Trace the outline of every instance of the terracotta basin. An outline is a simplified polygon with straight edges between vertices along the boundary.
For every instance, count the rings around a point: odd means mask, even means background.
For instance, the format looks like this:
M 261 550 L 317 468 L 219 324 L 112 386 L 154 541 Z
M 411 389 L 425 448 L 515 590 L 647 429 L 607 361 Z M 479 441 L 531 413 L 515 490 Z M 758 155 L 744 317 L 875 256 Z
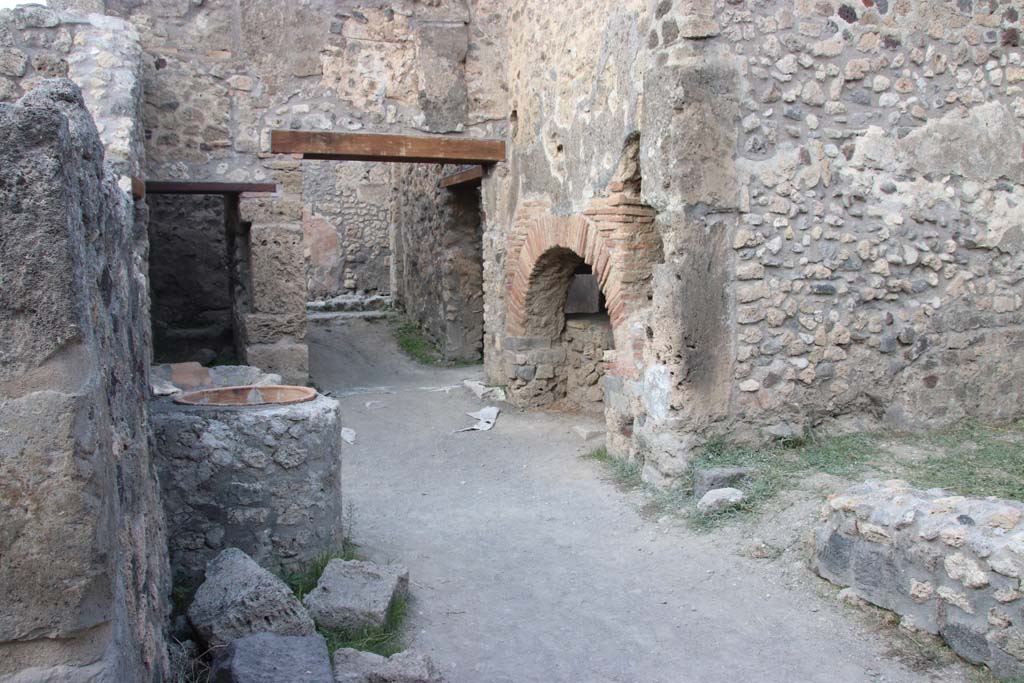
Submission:
M 242 406 L 287 405 L 311 401 L 317 397 L 317 390 L 308 387 L 277 385 L 248 385 L 243 386 L 214 388 L 180 394 L 173 399 L 178 404 L 201 406 Z

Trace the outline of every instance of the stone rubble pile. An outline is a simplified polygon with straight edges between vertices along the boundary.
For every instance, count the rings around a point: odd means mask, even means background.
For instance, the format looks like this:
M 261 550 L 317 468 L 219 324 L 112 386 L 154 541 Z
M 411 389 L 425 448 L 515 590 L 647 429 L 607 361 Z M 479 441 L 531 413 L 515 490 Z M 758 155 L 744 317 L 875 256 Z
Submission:
M 1000 678 L 1015 680 L 1024 675 L 1024 615 L 1020 581 L 1024 574 L 1024 526 L 1020 526 L 1024 503 L 993 498 L 979 499 L 953 495 L 940 489 L 916 490 L 902 480 L 865 482 L 829 499 L 823 511 L 823 523 L 816 533 L 812 568 L 825 579 L 849 588 L 859 598 L 902 615 L 901 627 L 940 635 L 956 653 L 972 663 L 986 665 Z
M 314 620 L 322 628 L 356 634 L 384 626 L 393 601 L 405 598 L 408 588 L 408 570 L 396 565 L 379 566 L 369 562 L 332 560 L 319 579 L 317 587 L 306 597 L 307 611 L 284 582 L 240 550 L 229 547 L 208 564 L 205 582 L 200 586 L 188 611 L 188 620 L 204 646 L 215 654 L 210 679 L 219 683 L 404 683 L 439 683 L 443 679 L 427 655 L 408 650 L 388 657 L 342 648 L 334 654 L 333 668 L 325 638 L 315 631 Z

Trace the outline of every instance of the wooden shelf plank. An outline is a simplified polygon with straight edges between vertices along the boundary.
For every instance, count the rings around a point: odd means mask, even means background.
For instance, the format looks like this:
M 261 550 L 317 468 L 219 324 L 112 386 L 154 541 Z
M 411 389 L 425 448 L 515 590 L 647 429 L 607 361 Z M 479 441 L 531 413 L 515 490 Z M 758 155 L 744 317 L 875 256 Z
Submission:
M 446 176 L 442 177 L 439 183 L 439 188 L 450 188 L 472 184 L 479 184 L 484 175 L 482 166 L 476 166 L 476 167 Z
M 145 192 L 149 194 L 173 194 L 182 195 L 215 194 L 268 193 L 276 192 L 277 188 L 276 183 L 230 183 L 208 182 L 158 181 L 145 181 Z
M 489 164 L 506 160 L 505 144 L 502 140 L 446 137 L 421 137 L 411 136 L 274 130 L 271 134 L 271 152 L 286 154 L 300 154 L 306 159 L 419 163 L 479 164 Z

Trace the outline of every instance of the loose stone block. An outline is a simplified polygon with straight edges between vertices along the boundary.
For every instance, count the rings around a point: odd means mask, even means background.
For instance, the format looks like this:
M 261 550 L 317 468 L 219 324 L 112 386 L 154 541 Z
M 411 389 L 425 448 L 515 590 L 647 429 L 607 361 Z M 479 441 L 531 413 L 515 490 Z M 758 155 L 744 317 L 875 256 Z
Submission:
M 424 654 L 409 650 L 396 654 L 386 658 L 376 654 L 352 649 L 342 648 L 335 652 L 333 659 L 335 683 L 441 683 L 442 677 L 430 659 Z
M 730 468 L 712 468 L 694 469 L 693 474 L 693 497 L 699 501 L 707 492 L 716 489 L 721 489 L 731 487 L 738 488 L 748 481 L 755 472 L 754 468 L 744 467 L 732 467 Z
M 210 562 L 206 570 L 206 579 L 197 591 L 188 612 L 189 621 L 198 634 L 210 648 L 227 645 L 240 638 L 261 633 L 267 633 L 285 636 L 307 636 L 314 632 L 314 622 L 292 592 L 282 580 L 260 566 L 241 550 L 230 547 Z
M 378 628 L 385 625 L 389 608 L 394 600 L 404 598 L 408 591 L 408 570 L 398 565 L 378 565 L 370 562 L 356 561 L 331 560 L 318 581 L 317 587 L 305 597 L 304 602 L 317 624 L 323 628 L 338 629 L 353 632 L 366 628 Z
M 334 683 L 325 639 L 318 634 L 303 636 L 283 636 L 271 633 L 259 633 L 235 640 L 216 658 L 211 671 L 211 680 L 217 683 L 327 683 Z
M 736 506 L 745 500 L 746 496 L 742 491 L 734 488 L 722 488 L 709 491 L 697 502 L 697 510 L 704 514 L 720 512 Z

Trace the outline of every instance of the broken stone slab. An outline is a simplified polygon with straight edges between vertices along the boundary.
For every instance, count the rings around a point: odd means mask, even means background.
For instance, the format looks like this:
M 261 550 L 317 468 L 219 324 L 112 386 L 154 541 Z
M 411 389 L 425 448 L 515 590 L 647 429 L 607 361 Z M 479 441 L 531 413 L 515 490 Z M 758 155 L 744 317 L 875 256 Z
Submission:
M 404 598 L 408 592 L 409 575 L 407 568 L 397 565 L 378 565 L 370 562 L 358 561 L 332 560 L 326 566 L 315 589 L 305 597 L 304 603 L 319 627 L 354 632 L 368 628 L 380 628 L 384 626 L 393 601 Z
M 327 646 L 323 637 L 318 634 L 303 636 L 284 636 L 271 633 L 258 633 L 235 640 L 217 656 L 211 670 L 210 680 L 221 683 L 332 683 L 333 679 Z
M 605 435 L 605 429 L 603 428 L 581 425 L 575 425 L 572 430 L 584 441 L 587 442 L 601 438 Z
M 693 497 L 698 500 L 702 499 L 706 493 L 715 489 L 734 488 L 744 485 L 752 476 L 757 471 L 748 467 L 722 467 L 718 468 L 695 469 L 693 473 Z
M 473 380 L 464 380 L 463 385 L 475 395 L 478 399 L 492 401 L 504 401 L 508 399 L 505 392 L 501 387 L 490 387 L 479 381 Z
M 746 495 L 740 490 L 735 488 L 719 488 L 706 492 L 697 504 L 697 511 L 704 514 L 721 512 L 734 507 L 741 503 L 746 499 Z
M 260 368 L 245 365 L 206 367 L 196 362 L 179 363 L 155 365 L 151 367 L 151 386 L 154 394 L 158 396 L 169 395 L 183 391 L 232 386 L 265 385 L 278 385 L 282 383 L 281 375 L 263 372 Z
M 205 582 L 200 586 L 188 611 L 188 618 L 196 632 L 209 647 L 223 646 L 243 637 L 263 632 L 286 636 L 305 636 L 314 632 L 314 622 L 286 584 L 272 573 L 261 567 L 240 549 L 230 548 L 225 550 L 207 565 Z
M 343 648 L 335 651 L 333 659 L 335 683 L 441 683 L 442 677 L 428 656 L 411 650 L 404 651 L 387 658 L 376 654 L 352 649 Z

